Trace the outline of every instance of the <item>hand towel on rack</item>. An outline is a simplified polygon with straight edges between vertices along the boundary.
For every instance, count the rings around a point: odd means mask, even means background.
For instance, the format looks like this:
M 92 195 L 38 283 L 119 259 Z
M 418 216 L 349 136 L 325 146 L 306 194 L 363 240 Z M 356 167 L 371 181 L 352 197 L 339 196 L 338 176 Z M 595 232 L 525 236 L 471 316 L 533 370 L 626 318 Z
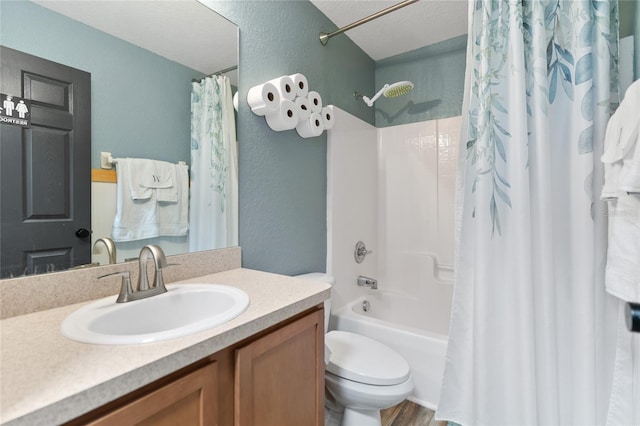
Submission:
M 602 190 L 601 199 L 607 199 L 616 198 L 620 193 L 640 192 L 640 79 L 627 89 L 623 100 L 615 113 L 611 117 L 606 128 L 604 153 L 601 158 L 604 165 L 604 176 L 605 180 Z
M 160 201 L 164 201 L 177 202 L 177 195 L 174 183 L 175 177 L 175 171 L 174 164 L 162 161 L 134 158 L 129 158 L 127 163 L 129 168 L 129 185 L 131 198 L 135 200 L 144 200 L 149 199 L 154 192 L 159 195 Z
M 187 166 L 170 164 L 173 168 L 176 177 L 173 182 L 177 195 L 176 202 L 158 202 L 158 188 L 150 188 L 138 186 L 134 192 L 131 187 L 130 171 L 140 163 L 134 159 L 118 159 L 118 164 L 116 170 L 117 175 L 116 210 L 112 232 L 112 236 L 115 241 L 131 241 L 162 236 L 185 236 L 188 231 L 188 187 Z M 132 194 L 146 195 L 145 190 L 150 192 L 149 198 L 134 199 Z
M 127 179 L 127 184 L 126 186 L 132 200 L 148 200 L 153 195 L 153 189 L 142 186 L 145 176 L 152 175 L 154 172 L 154 166 L 151 160 L 132 158 L 127 158 L 123 159 L 118 159 L 116 170 L 119 179 L 122 174 L 123 179 Z
M 174 203 L 178 202 L 178 191 L 176 183 L 176 166 L 178 165 L 162 161 L 150 160 L 141 160 L 144 161 L 151 162 L 151 166 L 146 169 L 153 169 L 152 173 L 147 173 L 141 176 L 141 181 L 139 185 L 143 188 L 154 189 L 157 197 L 157 202 L 169 202 Z
M 157 207 L 159 222 L 159 235 L 182 236 L 187 234 L 189 227 L 188 209 L 189 197 L 189 187 L 188 166 L 185 164 L 171 164 L 175 193 L 175 200 L 168 200 L 169 192 L 157 192 Z

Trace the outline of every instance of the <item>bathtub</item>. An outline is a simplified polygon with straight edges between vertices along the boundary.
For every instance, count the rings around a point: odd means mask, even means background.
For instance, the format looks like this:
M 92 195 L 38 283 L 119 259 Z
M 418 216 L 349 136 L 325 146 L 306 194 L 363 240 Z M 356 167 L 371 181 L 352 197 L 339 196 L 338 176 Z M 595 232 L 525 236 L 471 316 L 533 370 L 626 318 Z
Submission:
M 448 336 L 415 326 L 416 318 L 425 318 L 425 309 L 418 299 L 395 293 L 383 291 L 378 291 L 367 296 L 361 297 L 332 313 L 331 318 L 330 329 L 334 329 L 358 333 L 380 341 L 394 349 L 406 359 L 410 366 L 415 387 L 409 399 L 418 404 L 434 410 L 437 406 L 443 374 Z M 368 302 L 368 311 L 363 310 L 363 302 Z M 430 324 L 427 320 L 423 324 Z

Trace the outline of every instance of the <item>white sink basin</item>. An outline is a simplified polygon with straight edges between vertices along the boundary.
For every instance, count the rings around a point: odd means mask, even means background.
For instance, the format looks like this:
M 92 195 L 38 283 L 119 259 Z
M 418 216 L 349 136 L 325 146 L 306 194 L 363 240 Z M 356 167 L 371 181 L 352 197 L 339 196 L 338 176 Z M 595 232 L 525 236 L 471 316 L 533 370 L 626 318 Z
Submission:
M 117 304 L 114 296 L 98 300 L 82 307 L 65 318 L 61 325 L 62 334 L 66 337 L 80 342 L 111 345 L 147 343 L 189 335 L 226 323 L 244 312 L 249 304 L 249 297 L 244 291 L 230 286 L 211 284 L 186 284 L 182 285 L 166 285 L 168 292 L 140 300 Z

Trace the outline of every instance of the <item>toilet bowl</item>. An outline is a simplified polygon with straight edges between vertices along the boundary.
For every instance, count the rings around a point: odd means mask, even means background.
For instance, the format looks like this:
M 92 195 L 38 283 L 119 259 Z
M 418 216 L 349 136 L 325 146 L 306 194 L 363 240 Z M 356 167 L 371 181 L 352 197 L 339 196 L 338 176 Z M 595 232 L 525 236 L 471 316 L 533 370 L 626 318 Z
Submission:
M 381 426 L 380 411 L 398 404 L 410 395 L 414 386 L 409 366 L 406 360 L 391 348 L 373 339 L 350 332 L 335 330 L 325 334 L 325 387 L 332 398 L 344 411 L 342 426 Z M 333 285 L 335 280 L 329 275 L 318 273 L 297 276 L 301 278 L 320 281 Z M 325 304 L 325 333 L 328 327 L 331 304 L 329 299 Z

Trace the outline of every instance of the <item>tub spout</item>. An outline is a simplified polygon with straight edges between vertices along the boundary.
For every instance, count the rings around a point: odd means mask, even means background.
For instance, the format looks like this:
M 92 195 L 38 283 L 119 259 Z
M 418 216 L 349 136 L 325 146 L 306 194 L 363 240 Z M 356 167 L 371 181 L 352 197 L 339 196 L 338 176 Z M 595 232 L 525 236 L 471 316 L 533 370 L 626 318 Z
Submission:
M 363 276 L 359 276 L 357 280 L 358 287 L 359 286 L 364 287 L 368 287 L 374 290 L 378 288 L 377 285 L 377 280 L 375 279 Z

